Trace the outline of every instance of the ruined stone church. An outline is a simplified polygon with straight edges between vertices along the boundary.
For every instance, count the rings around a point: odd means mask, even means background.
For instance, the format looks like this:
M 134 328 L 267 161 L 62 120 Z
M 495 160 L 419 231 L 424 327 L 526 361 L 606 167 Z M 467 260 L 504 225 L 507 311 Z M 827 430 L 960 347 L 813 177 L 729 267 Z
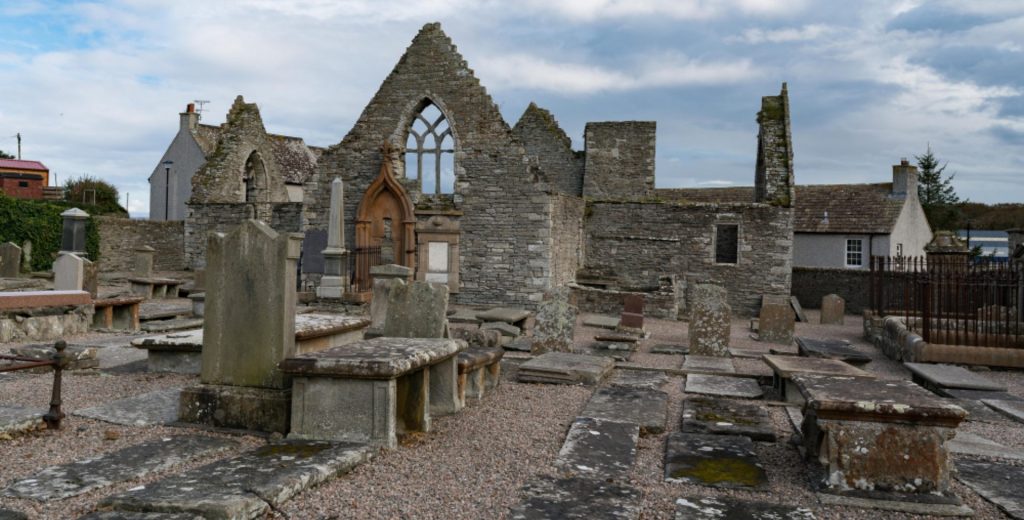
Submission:
M 734 311 L 755 314 L 763 294 L 790 295 L 793 237 L 794 178 L 787 91 L 763 98 L 757 117 L 755 187 L 751 201 L 717 200 L 696 190 L 655 188 L 655 121 L 590 122 L 585 126 L 585 149 L 577 152 L 550 112 L 531 104 L 512 127 L 437 23 L 424 25 L 343 140 L 324 150 L 312 149 L 298 171 L 264 127 L 257 107 L 238 97 L 220 130 L 216 147 L 193 178 L 185 225 L 186 256 L 193 268 L 203 268 L 207 233 L 226 230 L 253 215 L 281 231 L 305 233 L 302 270 L 306 283 L 315 284 L 322 271 L 332 181 L 339 176 L 344 182 L 344 234 L 354 283 L 374 263 L 396 263 L 412 268 L 417 279 L 448 284 L 455 303 L 534 306 L 548 289 L 570 283 L 595 291 L 644 291 L 660 295 L 648 301 L 665 301 L 663 316 L 686 308 L 686 287 L 705 280 L 726 286 Z

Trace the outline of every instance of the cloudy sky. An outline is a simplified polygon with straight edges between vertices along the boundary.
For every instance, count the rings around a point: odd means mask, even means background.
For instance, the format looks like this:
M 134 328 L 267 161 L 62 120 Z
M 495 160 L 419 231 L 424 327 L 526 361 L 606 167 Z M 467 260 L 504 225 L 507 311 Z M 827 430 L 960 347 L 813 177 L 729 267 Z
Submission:
M 1024 2 L 1017 0 L 928 1 L 690 0 L 420 0 L 415 2 L 358 0 L 105 0 L 90 2 L 4 0 L 0 2 L 0 63 L 6 79 L 0 84 L 0 150 L 15 151 L 15 132 L 23 134 L 23 158 L 44 161 L 62 180 L 88 173 L 111 181 L 130 197 L 132 215 L 148 214 L 148 177 L 177 129 L 179 112 L 193 99 L 209 100 L 203 122 L 219 125 L 237 93 L 259 104 L 268 131 L 304 137 L 309 144 L 327 146 L 340 141 L 423 23 L 440 21 L 512 125 L 531 100 L 552 111 L 579 149 L 586 121 L 657 120 L 657 182 L 659 187 L 750 185 L 753 181 L 757 109 L 762 95 L 776 94 L 784 80 L 789 84 L 798 183 L 885 182 L 898 159 L 922 154 L 928 145 L 956 172 L 955 185 L 960 195 L 981 202 L 1024 202 Z

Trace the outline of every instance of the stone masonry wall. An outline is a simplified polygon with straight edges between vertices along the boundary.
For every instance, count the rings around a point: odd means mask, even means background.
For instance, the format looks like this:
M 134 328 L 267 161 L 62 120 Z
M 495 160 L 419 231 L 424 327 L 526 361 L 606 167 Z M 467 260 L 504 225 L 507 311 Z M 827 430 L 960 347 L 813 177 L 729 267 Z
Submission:
M 254 214 L 253 205 L 244 203 L 222 204 L 189 204 L 188 215 L 184 227 L 184 248 L 186 265 L 192 269 L 206 268 L 205 254 L 209 232 L 227 232 L 236 227 Z M 270 217 L 265 219 L 276 232 L 302 232 L 302 203 L 279 203 L 269 204 L 258 213 L 266 213 Z
M 395 149 L 404 149 L 411 121 L 428 102 L 435 104 L 447 117 L 453 133 L 455 149 L 455 194 L 444 197 L 423 196 L 413 181 L 404 180 L 404 165 L 397 153 L 389 159 L 417 209 L 449 209 L 465 212 L 460 221 L 460 279 L 463 290 L 454 298 L 458 303 L 522 305 L 532 308 L 551 283 L 551 199 L 540 187 L 530 167 L 524 146 L 515 136 L 484 88 L 437 23 L 425 25 L 342 141 L 324 152 L 318 163 L 319 171 L 304 187 L 305 217 L 310 229 L 327 229 L 331 180 L 339 175 L 345 183 L 346 248 L 354 248 L 356 211 L 364 193 L 381 169 L 380 145 L 387 139 Z
M 845 312 L 849 314 L 860 314 L 869 307 L 869 282 L 870 272 L 866 270 L 850 269 L 838 269 L 794 267 L 792 278 L 792 295 L 796 296 L 803 307 L 815 309 L 819 308 L 823 296 L 830 294 L 837 294 L 845 299 Z
M 98 268 L 102 272 L 125 271 L 132 271 L 134 264 L 135 249 L 142 246 L 149 246 L 156 249 L 154 257 L 154 269 L 158 271 L 168 271 L 183 270 L 186 266 L 184 240 L 184 223 L 180 221 L 160 221 L 138 220 L 108 216 L 93 216 L 93 220 L 97 225 L 100 237 L 100 248 Z
M 583 195 L 588 198 L 621 200 L 646 198 L 652 194 L 655 186 L 655 170 L 656 122 L 625 121 L 621 122 L 590 122 L 585 126 L 585 163 L 583 183 Z
M 733 311 L 740 315 L 756 315 L 764 294 L 789 296 L 791 287 L 793 232 L 793 210 L 764 204 L 684 204 L 657 202 L 606 202 L 589 202 L 585 220 L 586 268 L 617 275 L 622 285 L 656 286 L 661 275 L 675 275 L 687 284 L 708 282 L 726 286 Z M 736 264 L 715 264 L 715 228 L 716 224 L 738 224 L 738 260 Z
M 553 191 L 579 197 L 583 192 L 583 178 L 584 162 L 582 153 L 573 151 L 571 140 L 559 126 L 551 113 L 531 102 L 513 129 L 518 139 L 522 141 L 529 155 L 536 158 Z
M 586 205 L 582 198 L 563 195 L 556 195 L 551 198 L 552 203 L 551 218 L 551 286 L 553 287 L 566 284 L 575 281 L 577 271 L 583 264 L 583 221 Z
M 787 88 L 784 82 L 779 96 L 763 96 L 762 107 L 756 116 L 759 126 L 758 147 L 755 176 L 755 201 L 789 208 L 794 204 L 795 186 L 793 167 L 793 153 Z

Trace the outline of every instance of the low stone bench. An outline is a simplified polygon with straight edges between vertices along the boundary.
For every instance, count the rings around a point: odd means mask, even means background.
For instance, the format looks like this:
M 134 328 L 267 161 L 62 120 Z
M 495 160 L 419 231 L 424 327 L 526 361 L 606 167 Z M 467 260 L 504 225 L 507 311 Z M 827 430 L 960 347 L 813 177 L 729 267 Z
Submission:
M 147 299 L 177 298 L 179 294 L 179 289 L 183 283 L 179 280 L 163 278 L 130 278 L 131 293 L 145 297 Z
M 134 347 L 147 350 L 147 364 L 149 372 L 157 372 L 199 374 L 201 370 L 201 355 L 203 343 L 203 330 L 175 332 L 153 337 L 135 339 L 131 342 Z M 314 313 L 296 315 L 296 348 L 299 353 L 313 352 L 362 340 L 362 334 L 370 322 L 367 318 L 351 316 Z
M 501 376 L 500 363 L 505 351 L 501 348 L 472 347 L 459 353 L 457 357 L 458 379 L 458 397 L 463 406 L 465 406 L 467 397 L 473 399 L 480 399 L 499 385 Z
M 21 292 L 0 292 L 0 343 L 32 341 L 45 341 L 59 338 L 68 335 L 88 332 L 89 326 L 92 322 L 94 309 L 91 295 L 85 291 L 23 291 Z
M 94 300 L 95 313 L 93 319 L 93 328 L 131 331 L 138 331 L 140 327 L 139 307 L 144 298 L 140 296 L 121 296 Z
M 395 448 L 398 434 L 430 431 L 431 415 L 455 413 L 463 406 L 458 398 L 456 355 L 469 346 L 462 340 L 382 337 L 287 358 L 278 365 L 282 372 L 293 376 L 290 438 L 360 442 Z

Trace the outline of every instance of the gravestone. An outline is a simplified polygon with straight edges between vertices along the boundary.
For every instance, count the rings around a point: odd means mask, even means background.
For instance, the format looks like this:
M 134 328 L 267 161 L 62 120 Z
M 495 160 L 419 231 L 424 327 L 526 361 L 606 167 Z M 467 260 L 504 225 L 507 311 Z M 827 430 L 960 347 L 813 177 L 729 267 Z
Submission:
M 320 253 L 323 259 L 323 273 L 317 295 L 322 298 L 340 298 L 346 289 L 348 274 L 347 250 L 345 250 L 345 227 L 343 201 L 344 186 L 341 177 L 335 177 L 331 184 L 328 229 L 326 239 L 326 246 Z
M 536 353 L 542 353 L 552 351 L 570 352 L 573 347 L 575 324 L 578 313 L 578 309 L 571 290 L 566 286 L 561 286 L 546 291 L 538 305 L 535 324 L 533 332 L 532 351 Z
M 561 449 L 555 461 L 555 466 L 563 470 L 591 478 L 610 479 L 618 479 L 627 476 L 632 469 L 636 457 L 639 429 L 637 423 L 615 421 L 585 416 L 576 418 L 572 424 Z
M 518 373 L 518 379 L 522 382 L 534 382 L 560 384 L 596 384 L 602 381 L 614 367 L 614 362 L 611 358 L 559 352 L 549 352 L 523 363 L 520 367 Z
M 84 259 L 72 253 L 62 253 L 53 264 L 54 280 L 54 290 L 60 291 L 64 290 L 79 291 L 83 290 L 84 282 Z
M 795 339 L 801 356 L 833 359 L 856 365 L 863 365 L 871 362 L 871 357 L 853 348 L 848 342 L 843 340 L 821 339 L 816 339 L 801 337 L 795 337 Z
M 599 389 L 594 393 L 579 416 L 638 425 L 640 433 L 644 435 L 662 433 L 665 429 L 668 397 L 666 393 L 654 389 L 630 386 L 610 386 Z
M 78 208 L 72 208 L 61 213 L 62 219 L 61 253 L 67 252 L 75 254 L 83 258 L 87 257 L 86 250 L 86 228 L 89 217 L 88 213 Z
M 697 355 L 726 357 L 730 355 L 728 349 L 731 321 L 731 308 L 727 302 L 727 292 L 724 287 L 708 284 L 696 284 L 691 292 L 692 301 L 691 314 L 689 325 L 689 337 L 690 353 Z
M 151 278 L 153 275 L 153 270 L 155 250 L 153 247 L 146 245 L 135 248 L 135 253 L 133 271 L 133 276 L 139 278 Z
M 11 242 L 6 242 L 0 246 L 0 278 L 15 278 L 19 276 L 21 268 L 22 248 Z
M 665 453 L 665 481 L 702 485 L 720 488 L 745 489 L 767 489 L 768 483 L 766 471 L 759 461 L 752 442 L 747 436 L 675 433 L 668 437 Z
M 1007 391 L 1007 385 L 985 377 L 957 365 L 918 363 L 905 362 L 904 366 L 911 372 L 913 381 L 931 390 L 941 393 L 941 389 L 953 388 L 982 391 L 1003 392 Z
M 640 518 L 642 493 L 633 487 L 614 481 L 576 476 L 561 478 L 541 475 L 527 482 L 521 490 L 522 501 L 510 509 L 508 518 L 517 519 L 550 520 L 573 519 L 633 519 Z
M 793 295 L 790 298 L 790 303 L 795 313 L 797 321 L 807 323 L 808 320 L 801 305 L 797 296 Z
M 327 245 L 327 238 L 328 234 L 326 230 L 318 229 L 311 229 L 306 231 L 303 241 L 302 248 L 301 269 L 303 273 L 308 273 L 323 274 L 325 270 L 325 259 L 323 252 Z M 321 287 L 323 282 L 321 278 Z
M 993 399 L 986 399 L 981 402 L 1010 419 L 1019 423 L 1024 423 L 1024 402 Z
M 735 373 L 735 368 L 732 359 L 712 356 L 686 355 L 684 360 L 683 369 L 688 371 L 714 373 Z
M 98 296 L 98 268 L 97 264 L 87 259 L 82 259 L 83 263 L 83 285 L 82 290 L 89 292 L 91 297 L 95 300 Z
M 774 343 L 785 344 L 792 343 L 795 321 L 795 315 L 788 299 L 773 297 L 765 295 L 759 315 L 759 325 L 758 336 L 760 340 Z
M 686 393 L 709 395 L 717 397 L 729 397 L 749 399 L 761 398 L 763 391 L 755 380 L 747 378 L 700 374 L 688 374 L 684 388 Z
M 620 321 L 619 327 L 634 330 L 642 330 L 644 326 L 644 307 L 645 299 L 643 295 L 630 293 L 625 295 L 623 300 L 624 308 Z
M 692 397 L 684 401 L 681 423 L 681 432 L 723 435 L 739 435 L 748 437 L 755 441 L 775 442 L 776 438 L 773 423 L 767 411 L 763 406 L 753 405 L 727 399 L 713 399 L 702 397 Z
M 583 326 L 610 329 L 615 329 L 619 326 L 620 318 L 608 316 L 597 315 L 586 318 L 583 321 Z
M 958 479 L 983 497 L 997 506 L 1012 518 L 1019 519 L 1024 519 L 1024 496 L 1020 491 L 1020 484 L 1024 479 L 1024 467 L 981 460 L 961 459 L 956 462 Z
M 710 497 L 706 496 L 696 497 L 692 496 L 676 499 L 676 518 L 682 520 L 814 520 L 815 516 L 810 509 L 789 505 L 743 500 L 726 496 L 718 497 Z
M 301 244 L 301 234 L 278 233 L 263 222 L 249 219 L 229 233 L 211 233 L 208 240 L 206 274 L 207 280 L 200 385 L 182 391 L 180 417 L 182 421 L 218 426 L 287 433 L 290 408 L 291 381 L 277 367 L 278 362 L 296 354 L 295 330 L 296 270 Z
M 447 285 L 416 281 L 407 284 L 400 279 L 390 280 L 385 321 L 381 330 L 385 337 L 418 338 L 443 338 L 445 332 L 448 301 L 449 297 Z
M 845 300 L 841 297 L 835 294 L 830 294 L 823 297 L 821 303 L 820 323 L 824 325 L 826 324 L 833 325 L 841 325 L 844 323 L 845 307 Z

